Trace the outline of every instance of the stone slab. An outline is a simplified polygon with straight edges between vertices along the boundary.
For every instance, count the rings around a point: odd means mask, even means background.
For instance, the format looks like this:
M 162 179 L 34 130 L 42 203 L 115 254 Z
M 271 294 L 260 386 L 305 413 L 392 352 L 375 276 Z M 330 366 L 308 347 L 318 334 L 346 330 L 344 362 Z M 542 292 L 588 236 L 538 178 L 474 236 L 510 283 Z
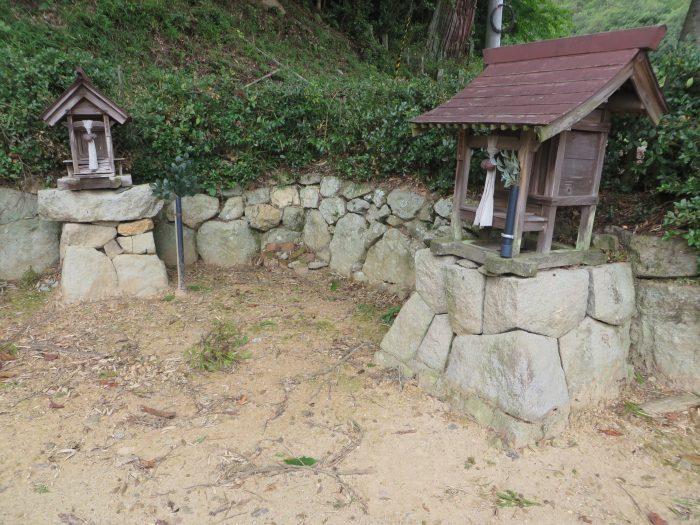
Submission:
M 634 281 L 629 263 L 613 263 L 588 268 L 590 278 L 589 285 L 589 293 L 587 311 L 588 315 L 600 321 L 610 324 L 619 325 L 629 321 L 635 312 L 635 296 Z
M 117 233 L 117 228 L 109 226 L 77 223 L 63 223 L 60 244 L 60 251 L 61 257 L 64 257 L 66 246 L 80 246 L 92 248 L 101 248 L 116 237 Z
M 455 337 L 445 375 L 446 380 L 466 393 L 475 395 L 514 418 L 531 423 L 535 423 L 558 411 L 568 411 L 569 399 L 565 376 L 561 366 L 556 339 L 517 330 L 497 335 L 467 335 Z
M 445 313 L 441 315 L 435 315 L 419 347 L 416 355 L 416 359 L 431 369 L 440 372 L 444 370 L 448 357 L 453 337 L 452 329 L 450 325 L 449 318 Z
M 621 326 L 614 326 L 586 317 L 576 328 L 559 339 L 559 351 L 565 375 L 572 407 L 579 409 L 591 407 L 599 403 L 616 399 L 619 393 L 621 384 L 627 377 L 627 361 L 630 344 L 629 331 L 629 321 Z
M 403 306 L 380 345 L 382 351 L 404 362 L 408 361 L 414 357 L 433 319 L 434 315 L 431 309 L 422 299 L 419 294 L 414 293 Z
M 170 223 L 165 221 L 162 221 L 157 224 L 153 233 L 156 251 L 159 257 L 168 266 L 173 267 L 177 266 L 176 228 L 174 223 Z M 196 232 L 193 230 L 183 225 L 183 239 L 184 257 L 185 265 L 192 265 L 198 260 L 198 256 L 196 246 Z
M 397 229 L 389 229 L 378 242 L 369 249 L 362 270 L 369 280 L 377 282 L 385 282 L 395 284 L 401 287 L 412 288 L 415 283 L 414 257 L 411 248 L 411 240 Z M 331 242 L 331 249 L 333 254 L 333 242 Z M 330 265 L 333 267 L 333 258 Z M 338 229 L 334 235 L 338 235 Z M 362 261 L 358 257 L 358 262 Z
M 197 194 L 192 196 L 187 196 L 182 198 L 182 219 L 184 224 L 192 229 L 196 229 L 204 222 L 216 216 L 219 210 L 219 202 L 217 198 L 203 194 Z M 166 215 L 169 221 L 175 221 L 175 202 L 171 200 L 166 208 Z
M 367 229 L 367 224 L 365 220 L 362 216 L 355 214 L 347 214 L 340 218 L 335 228 L 335 231 L 329 246 L 331 256 L 330 263 L 330 267 L 334 270 L 344 275 L 349 276 L 353 271 L 361 269 L 354 266 L 361 265 L 366 256 L 365 240 L 365 236 Z
M 227 221 L 240 219 L 244 215 L 245 207 L 243 196 L 233 196 L 226 200 L 223 208 L 218 217 L 220 220 Z
M 464 267 L 460 265 L 452 265 L 444 268 L 447 311 L 453 331 L 460 335 L 479 334 L 483 332 L 484 307 L 484 296 L 486 284 L 486 278 L 476 269 Z
M 93 248 L 76 246 L 67 246 L 62 266 L 61 286 L 63 301 L 67 303 L 75 303 L 83 301 L 103 300 L 119 295 L 117 274 L 111 260 L 104 254 Z
M 457 257 L 451 256 L 436 256 L 432 254 L 430 250 L 428 248 L 419 250 L 415 254 L 416 290 L 437 315 L 448 312 L 447 299 L 447 294 L 445 280 L 445 268 L 455 263 Z
M 40 217 L 45 220 L 65 222 L 77 222 L 84 223 L 104 221 L 130 221 L 145 218 L 152 218 L 163 208 L 163 202 L 152 195 L 149 185 L 143 184 L 120 190 L 90 190 L 78 192 L 54 189 L 39 190 L 38 195 L 38 212 Z
M 669 281 L 657 281 L 646 279 L 637 279 L 637 316 L 633 319 L 632 338 L 636 356 L 642 361 L 647 370 L 669 386 L 700 393 L 700 286 Z
M 143 298 L 158 294 L 168 289 L 168 282 L 165 264 L 155 255 L 140 255 L 122 254 L 116 256 L 113 261 L 117 276 L 118 288 L 122 295 Z
M 684 395 L 668 396 L 648 401 L 639 407 L 646 413 L 652 416 L 659 416 L 670 413 L 686 411 L 700 406 L 700 396 L 693 394 L 688 394 Z
M 43 221 L 37 218 L 31 218 L 11 222 L 0 226 L 0 279 L 19 280 L 30 268 L 37 273 L 41 273 L 55 265 L 59 260 L 59 237 L 60 227 L 58 223 Z
M 11 188 L 0 187 L 0 225 L 6 224 L 20 220 L 37 217 L 37 196 L 31 194 L 18 191 Z
M 197 251 L 205 263 L 222 267 L 232 267 L 249 264 L 259 256 L 260 244 L 258 235 L 251 229 L 246 221 L 239 220 L 230 222 L 210 221 L 204 223 L 197 233 Z
M 589 274 L 586 269 L 558 269 L 538 273 L 536 277 L 526 278 L 497 276 L 487 278 L 484 303 L 484 334 L 495 334 L 518 328 L 530 332 L 557 338 L 575 328 L 583 319 L 586 314 L 588 297 Z
M 685 240 L 678 238 L 666 240 L 656 236 L 632 235 L 629 246 L 629 253 L 634 275 L 640 277 L 657 277 L 661 278 L 676 277 L 690 277 L 698 275 L 698 254 L 690 249 Z
M 118 225 L 117 230 L 117 234 L 124 236 L 129 236 L 141 234 L 154 230 L 154 223 L 152 219 L 142 219 L 137 221 L 122 223 Z

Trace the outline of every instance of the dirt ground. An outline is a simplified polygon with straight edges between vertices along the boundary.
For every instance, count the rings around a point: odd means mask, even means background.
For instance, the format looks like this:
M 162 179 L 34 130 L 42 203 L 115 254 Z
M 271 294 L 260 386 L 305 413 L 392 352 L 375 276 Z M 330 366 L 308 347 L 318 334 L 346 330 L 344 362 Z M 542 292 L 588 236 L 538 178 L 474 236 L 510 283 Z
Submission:
M 379 317 L 399 301 L 378 289 L 345 281 L 324 270 L 300 276 L 288 269 L 255 269 L 224 272 L 195 267 L 188 280 L 197 285 L 184 296 L 63 306 L 56 291 L 45 293 L 7 286 L 0 295 L 0 341 L 14 341 L 17 359 L 2 361 L 0 386 L 0 524 L 355 524 L 413 524 L 564 523 L 649 524 L 651 511 L 669 523 L 700 523 L 700 444 L 697 412 L 673 414 L 659 421 L 633 416 L 622 403 L 573 418 L 570 430 L 556 439 L 520 450 L 497 449 L 493 435 L 394 373 L 372 367 L 372 356 L 386 328 Z M 241 348 L 250 355 L 225 371 L 194 371 L 185 355 L 219 320 L 234 324 L 248 340 Z M 624 400 L 640 401 L 658 394 L 651 379 L 624 391 Z M 286 465 L 285 458 L 313 457 L 318 462 L 308 466 Z

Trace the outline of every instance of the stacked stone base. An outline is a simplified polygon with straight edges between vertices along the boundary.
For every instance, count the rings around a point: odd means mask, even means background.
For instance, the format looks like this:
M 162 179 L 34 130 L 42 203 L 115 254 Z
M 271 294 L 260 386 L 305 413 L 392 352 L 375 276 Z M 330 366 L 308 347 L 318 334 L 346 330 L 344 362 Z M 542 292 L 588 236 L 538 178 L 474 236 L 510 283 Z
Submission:
M 629 265 L 622 263 L 586 268 L 559 269 L 540 273 L 532 278 L 486 276 L 475 263 L 450 256 L 434 256 L 428 249 L 416 252 L 416 291 L 404 306 L 381 344 L 381 351 L 374 356 L 378 365 L 398 368 L 407 376 L 417 376 L 420 384 L 501 435 L 506 446 L 519 447 L 557 434 L 565 429 L 570 411 L 586 408 L 618 397 L 620 384 L 628 375 L 627 361 L 630 344 L 630 322 L 635 310 L 634 282 Z
M 134 297 L 147 297 L 160 293 L 169 287 L 165 265 L 157 256 L 153 233 L 154 223 L 152 219 L 161 209 L 162 202 L 154 198 L 147 186 L 138 186 L 125 191 L 92 191 L 76 192 L 57 190 L 46 190 L 39 193 L 39 212 L 43 218 L 64 221 L 60 240 L 61 270 L 61 289 L 64 302 L 73 303 L 88 300 L 101 300 L 119 296 Z

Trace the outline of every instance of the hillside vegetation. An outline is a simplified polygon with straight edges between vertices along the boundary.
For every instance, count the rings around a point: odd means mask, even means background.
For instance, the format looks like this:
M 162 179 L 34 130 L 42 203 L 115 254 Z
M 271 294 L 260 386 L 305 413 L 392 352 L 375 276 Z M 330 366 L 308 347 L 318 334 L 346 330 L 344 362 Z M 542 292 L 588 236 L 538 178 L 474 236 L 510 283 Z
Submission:
M 667 24 L 668 32 L 664 42 L 665 46 L 675 44 L 678 40 L 682 25 L 689 6 L 690 0 L 624 0 L 612 2 L 608 0 L 558 0 L 559 4 L 571 12 L 574 30 L 575 34 L 583 34 L 635 27 L 662 24 Z
M 370 0 L 327 0 L 319 14 L 311 0 L 283 0 L 284 12 L 264 8 L 259 0 L 142 0 L 0 2 L 0 184 L 36 188 L 38 180 L 52 186 L 70 153 L 64 128 L 46 128 L 39 115 L 73 81 L 75 65 L 81 65 L 94 82 L 133 116 L 131 123 L 115 128 L 115 146 L 137 183 L 149 182 L 161 176 L 175 157 L 187 152 L 196 162 L 196 172 L 204 188 L 211 194 L 285 170 L 326 169 L 348 178 L 363 179 L 409 175 L 421 177 L 432 189 L 451 190 L 455 155 L 454 135 L 441 129 L 413 138 L 408 120 L 447 99 L 481 70 L 480 49 L 486 25 L 485 1 L 479 0 L 468 55 L 458 61 L 431 63 L 422 54 L 433 1 L 415 0 L 413 12 L 398 0 L 380 4 Z M 646 192 L 633 212 L 621 218 L 613 205 L 606 210 L 610 221 L 643 222 L 666 215 L 667 230 L 684 236 L 692 246 L 700 246 L 700 178 L 699 125 L 700 54 L 696 47 L 678 47 L 675 40 L 689 0 L 628 0 L 612 3 L 594 0 L 512 0 L 511 5 L 517 22 L 504 37 L 505 44 L 664 22 L 671 28 L 660 51 L 651 55 L 671 110 L 657 129 L 644 118 L 619 122 L 611 135 L 603 181 L 607 189 L 625 193 Z M 636 158 L 639 147 L 647 152 L 642 162 Z M 438 69 L 443 71 L 442 81 L 435 81 Z M 387 49 L 380 42 L 387 35 Z
M 348 39 L 293 2 L 285 2 L 286 14 L 262 8 L 257 1 L 241 2 L 147 0 L 143 2 L 108 0 L 95 3 L 82 0 L 70 3 L 46 2 L 36 9 L 23 3 L 0 4 L 0 100 L 0 181 L 17 184 L 40 177 L 54 178 L 62 172 L 62 160 L 69 157 L 64 129 L 47 129 L 39 118 L 43 110 L 72 82 L 74 65 L 80 64 L 93 81 L 132 115 L 132 122 L 115 130 L 116 149 L 124 156 L 136 180 L 144 183 L 159 175 L 176 155 L 187 152 L 196 159 L 203 185 L 212 193 L 223 187 L 246 183 L 281 165 L 298 169 L 322 158 L 332 158 L 335 167 L 349 176 L 362 177 L 438 170 L 443 140 L 432 134 L 412 141 L 407 119 L 452 95 L 458 86 L 446 81 L 438 85 L 426 78 L 398 82 L 359 59 Z M 271 77 L 245 87 L 275 70 Z

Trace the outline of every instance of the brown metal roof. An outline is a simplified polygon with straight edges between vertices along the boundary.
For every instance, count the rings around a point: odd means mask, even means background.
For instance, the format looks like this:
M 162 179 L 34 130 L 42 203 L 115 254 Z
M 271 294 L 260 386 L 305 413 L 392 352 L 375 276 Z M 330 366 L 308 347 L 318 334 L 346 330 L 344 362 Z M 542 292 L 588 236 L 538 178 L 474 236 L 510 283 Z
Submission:
M 50 125 L 53 126 L 67 115 L 85 99 L 121 125 L 129 119 L 129 115 L 96 87 L 90 80 L 79 65 L 76 69 L 76 80 L 64 92 L 42 115 L 42 119 Z
M 665 32 L 665 25 L 545 41 L 484 50 L 486 69 L 456 96 L 434 109 L 412 120 L 415 125 L 440 125 L 534 127 L 540 140 L 544 140 L 568 128 L 607 100 L 627 81 L 631 80 L 640 104 L 656 123 L 667 108 L 649 63 L 646 51 L 657 48 Z

